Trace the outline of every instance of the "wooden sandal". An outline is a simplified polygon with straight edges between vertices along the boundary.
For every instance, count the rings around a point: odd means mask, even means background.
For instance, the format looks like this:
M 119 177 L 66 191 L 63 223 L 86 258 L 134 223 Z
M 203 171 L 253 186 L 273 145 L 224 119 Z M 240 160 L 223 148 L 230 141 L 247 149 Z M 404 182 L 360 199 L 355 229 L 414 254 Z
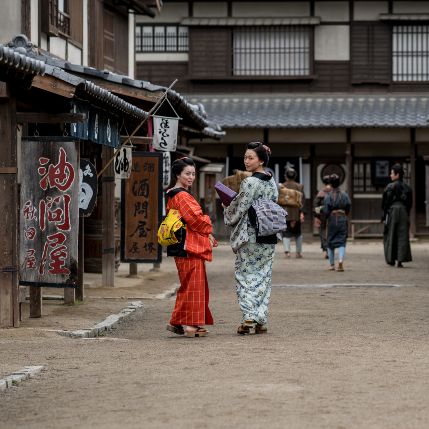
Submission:
M 185 333 L 183 326 L 179 325 L 174 325 L 168 324 L 166 327 L 167 330 L 172 332 L 178 335 L 184 335 Z
M 267 332 L 267 327 L 264 325 L 257 323 L 255 327 L 255 334 L 266 334 Z
M 197 326 L 195 330 L 184 329 L 184 335 L 187 337 L 193 338 L 196 337 L 203 337 L 207 335 L 208 333 L 209 332 L 205 329 Z

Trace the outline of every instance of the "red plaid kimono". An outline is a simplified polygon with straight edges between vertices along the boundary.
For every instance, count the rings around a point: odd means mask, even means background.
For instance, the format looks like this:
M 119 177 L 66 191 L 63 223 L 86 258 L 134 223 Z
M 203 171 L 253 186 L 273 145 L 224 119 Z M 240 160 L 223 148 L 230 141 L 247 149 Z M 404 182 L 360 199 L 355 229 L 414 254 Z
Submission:
M 213 319 L 208 305 L 209 301 L 209 292 L 205 266 L 205 260 L 212 261 L 212 249 L 208 235 L 212 233 L 212 225 L 209 216 L 203 214 L 200 206 L 193 196 L 186 192 L 180 192 L 170 199 L 167 205 L 167 211 L 172 208 L 179 211 L 186 225 L 186 236 L 185 247 L 188 257 L 175 257 L 175 261 L 179 276 L 181 286 L 178 291 L 174 310 L 170 322 L 171 325 L 186 325 L 190 326 L 209 325 L 213 325 Z

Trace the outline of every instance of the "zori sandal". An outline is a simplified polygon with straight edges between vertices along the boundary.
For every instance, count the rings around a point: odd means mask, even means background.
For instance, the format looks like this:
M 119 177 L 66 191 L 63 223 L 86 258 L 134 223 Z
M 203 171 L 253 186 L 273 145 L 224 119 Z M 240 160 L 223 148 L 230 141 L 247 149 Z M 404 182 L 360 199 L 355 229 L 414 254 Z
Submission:
M 255 327 L 255 334 L 266 334 L 267 332 L 267 327 L 264 325 L 257 323 Z
M 166 327 L 167 330 L 172 332 L 178 335 L 184 335 L 185 333 L 183 326 L 179 325 L 172 325 L 168 324 Z
M 243 335 L 252 333 L 250 332 L 255 329 L 256 322 L 252 320 L 246 320 L 238 327 L 237 332 L 237 334 Z
M 207 335 L 208 333 L 209 332 L 205 329 L 200 327 L 197 327 L 192 329 L 186 328 L 184 329 L 184 333 L 186 337 L 194 338 L 195 337 L 203 337 Z

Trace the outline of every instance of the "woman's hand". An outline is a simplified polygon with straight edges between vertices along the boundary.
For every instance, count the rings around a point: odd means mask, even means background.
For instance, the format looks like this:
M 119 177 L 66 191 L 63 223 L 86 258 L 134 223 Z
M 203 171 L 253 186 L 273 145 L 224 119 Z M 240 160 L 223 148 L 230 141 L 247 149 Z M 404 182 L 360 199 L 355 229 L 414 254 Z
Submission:
M 218 243 L 212 234 L 209 234 L 209 239 L 212 247 L 218 247 Z

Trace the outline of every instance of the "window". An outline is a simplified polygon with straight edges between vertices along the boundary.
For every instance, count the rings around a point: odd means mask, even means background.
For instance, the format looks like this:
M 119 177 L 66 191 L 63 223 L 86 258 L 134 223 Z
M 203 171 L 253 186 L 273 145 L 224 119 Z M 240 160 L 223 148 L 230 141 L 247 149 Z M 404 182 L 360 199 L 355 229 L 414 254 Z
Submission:
M 184 26 L 166 25 L 136 25 L 136 52 L 188 52 L 188 28 Z
M 429 25 L 402 25 L 393 27 L 393 81 L 399 82 L 404 81 L 429 81 Z
M 48 34 L 58 35 L 58 31 L 64 35 L 69 36 L 70 34 L 70 25 L 69 4 L 69 0 L 44 0 L 43 7 L 42 9 L 45 10 L 45 5 L 47 6 L 48 12 L 48 18 L 47 23 L 45 20 L 44 29 Z
M 395 163 L 390 160 L 373 160 L 372 162 L 369 160 L 355 160 L 353 168 L 353 193 L 377 193 L 384 190 L 385 186 L 390 182 L 390 167 Z M 410 185 L 410 163 L 403 162 L 402 165 L 404 169 L 404 182 Z M 377 174 L 381 174 L 385 177 L 387 176 L 385 183 L 382 183 L 377 176 Z M 385 163 L 389 164 L 386 167 Z
M 310 27 L 261 27 L 257 28 L 249 27 L 234 28 L 233 37 L 233 74 L 236 76 L 305 76 L 310 74 L 310 43 L 312 31 Z

